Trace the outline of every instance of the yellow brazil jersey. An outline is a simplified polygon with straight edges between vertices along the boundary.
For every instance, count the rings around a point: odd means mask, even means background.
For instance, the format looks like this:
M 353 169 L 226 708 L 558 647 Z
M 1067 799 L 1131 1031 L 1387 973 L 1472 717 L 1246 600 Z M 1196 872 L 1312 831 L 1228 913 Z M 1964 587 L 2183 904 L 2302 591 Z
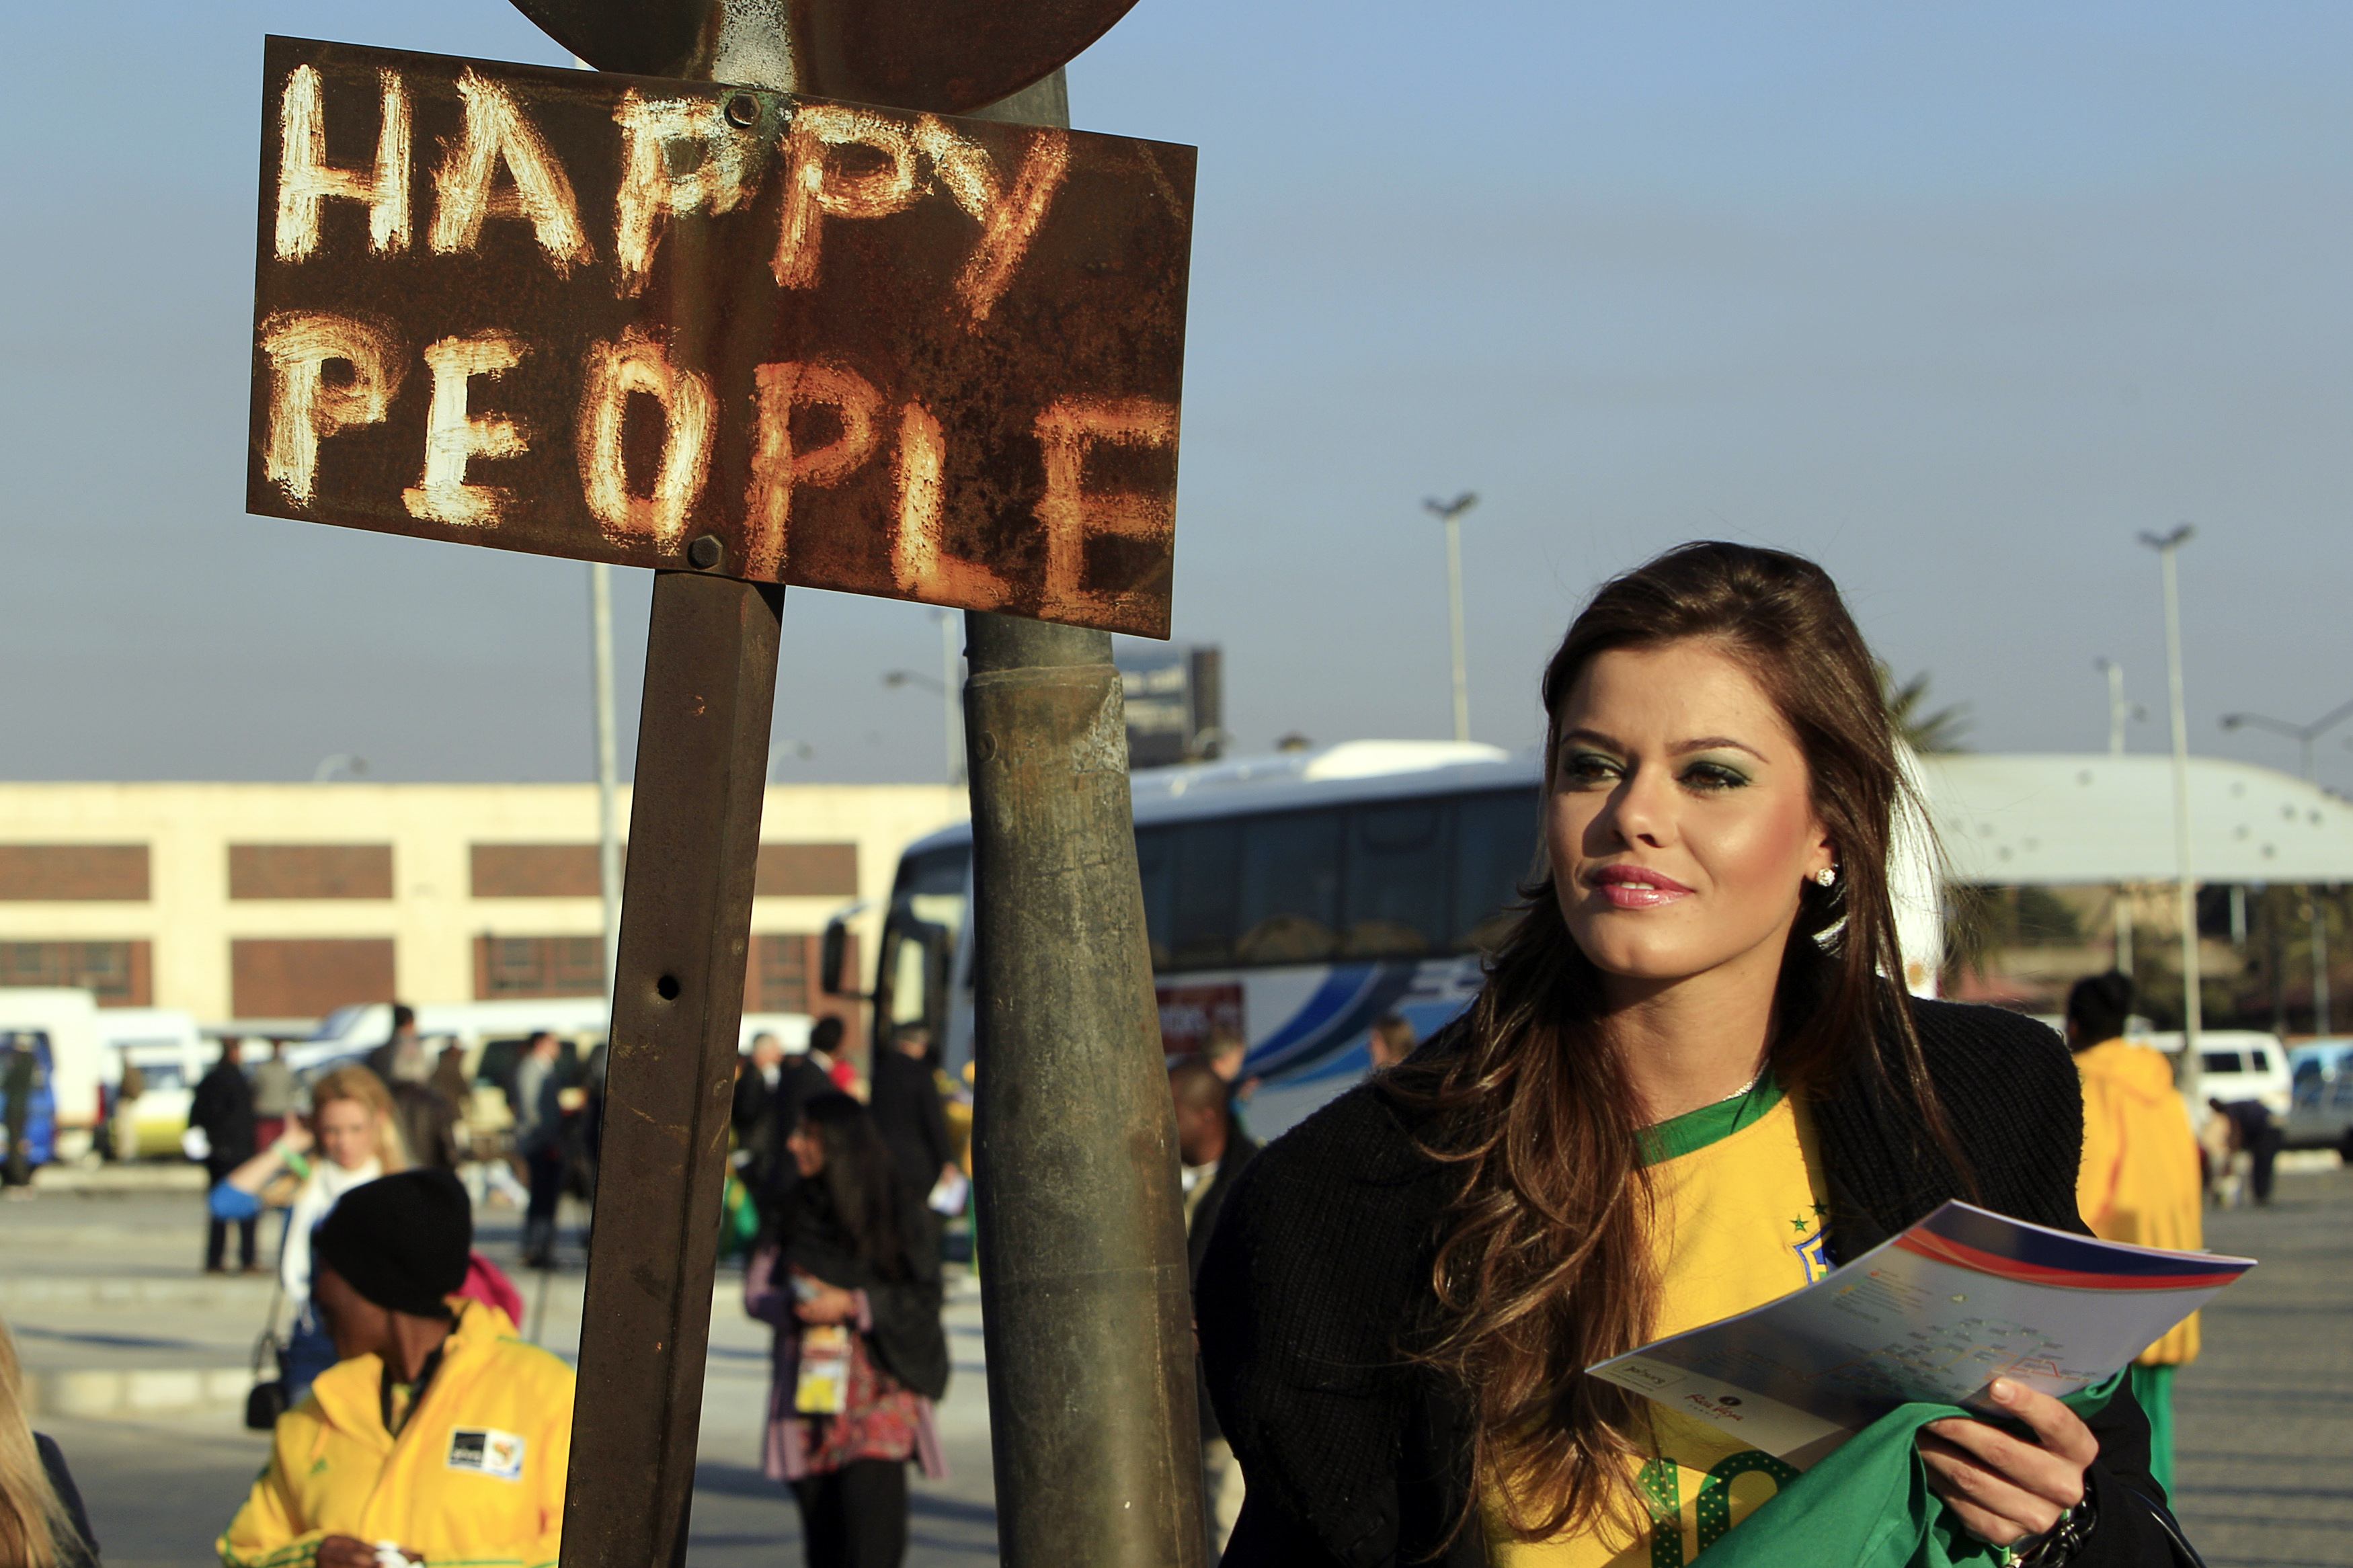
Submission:
M 494 1307 L 466 1302 L 436 1372 L 396 1438 L 385 1428 L 381 1401 L 382 1363 L 374 1354 L 342 1361 L 317 1378 L 310 1395 L 278 1421 L 270 1460 L 216 1548 L 226 1568 L 308 1568 L 325 1535 L 346 1534 L 370 1543 L 387 1541 L 422 1554 L 429 1568 L 554 1568 L 559 1548 L 574 1398 L 574 1374 L 560 1359 L 515 1337 L 513 1324 Z
M 1810 1121 L 1768 1079 L 1740 1097 L 1678 1117 L 1645 1132 L 1646 1155 L 1655 1198 L 1653 1247 L 1662 1285 L 1653 1337 L 1676 1333 L 1760 1306 L 1821 1277 L 1830 1268 L 1823 1255 L 1824 1187 Z M 1504 1528 L 1501 1499 L 1490 1493 L 1485 1510 L 1492 1561 L 1505 1568 L 1681 1568 L 1771 1497 L 1796 1471 L 1710 1426 L 1646 1404 L 1652 1423 L 1651 1458 L 1636 1470 L 1637 1490 L 1647 1519 L 1637 1534 L 1619 1527 L 1538 1542 L 1519 1542 Z

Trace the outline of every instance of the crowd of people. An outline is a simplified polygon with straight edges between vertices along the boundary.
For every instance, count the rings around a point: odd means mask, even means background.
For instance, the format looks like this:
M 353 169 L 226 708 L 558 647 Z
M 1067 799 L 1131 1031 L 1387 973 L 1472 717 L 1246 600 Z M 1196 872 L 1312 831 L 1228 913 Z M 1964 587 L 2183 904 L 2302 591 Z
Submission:
M 2223 1144 L 2202 1150 L 2165 1058 L 2128 1040 L 2135 993 L 2123 974 L 2087 976 L 2068 995 L 2063 1042 L 2021 1015 L 1906 996 L 1887 872 L 1894 812 L 1905 788 L 1875 665 L 1831 581 L 1811 563 L 1765 549 L 1688 545 L 1604 586 L 1568 630 L 1542 679 L 1547 758 L 1538 876 L 1470 1008 L 1424 1041 L 1396 1014 L 1366 1030 L 1365 1081 L 1264 1149 L 1250 1133 L 1247 1042 L 1223 1026 L 1166 1071 L 1196 1319 L 1204 1535 L 1229 1567 L 1580 1568 L 1683 1561 L 1736 1531 L 1752 1562 L 2000 1562 L 2032 1568 L 2194 1563 L 2171 1511 L 2174 1374 L 2200 1352 L 2195 1317 L 2150 1345 L 2109 1389 L 2066 1403 L 1999 1376 L 1978 1410 L 1930 1412 L 1861 1468 L 1798 1469 L 1584 1372 L 1636 1343 L 1761 1306 L 1957 1198 L 2055 1228 L 2172 1250 L 2199 1248 L 2209 1185 L 2243 1160 L 2259 1203 L 2270 1194 L 2268 1116 L 2260 1106 L 2212 1106 Z M 246 1069 L 233 1043 L 196 1094 L 211 1190 L 206 1268 L 256 1267 L 255 1221 L 286 1208 L 279 1280 L 296 1310 L 270 1462 L 217 1544 L 230 1568 L 541 1565 L 555 1558 L 573 1393 L 570 1371 L 517 1336 L 512 1287 L 472 1247 L 462 1061 L 429 1058 L 406 1014 L 381 1052 L 295 1089 Z M 948 1387 L 941 1214 L 962 1203 L 963 1173 L 934 1041 L 921 1026 L 892 1031 L 860 1080 L 830 1017 L 797 1053 L 763 1035 L 737 1064 L 732 1171 L 753 1215 L 743 1307 L 774 1333 L 761 1466 L 797 1502 L 809 1568 L 896 1568 L 906 1553 L 909 1472 L 945 1473 L 935 1406 Z M 527 1171 L 523 1261 L 550 1261 L 561 1194 L 594 1155 L 595 1079 L 542 1035 L 512 1073 L 512 1154 Z M 26 1426 L 12 1353 L 0 1337 L 0 1554 L 45 1568 L 96 1558 L 63 1458 Z
M 562 1195 L 592 1184 L 599 1074 L 549 1032 L 522 1042 L 503 1085 L 510 1123 L 501 1132 L 469 1125 L 471 1082 L 459 1049 L 430 1050 L 407 1007 L 396 1006 L 392 1037 L 366 1057 L 296 1085 L 279 1049 L 256 1063 L 231 1039 L 194 1094 L 190 1117 L 207 1176 L 206 1269 L 258 1271 L 261 1222 L 282 1211 L 276 1274 L 290 1320 L 267 1393 L 275 1422 L 273 1458 L 217 1546 L 230 1568 L 310 1560 L 326 1568 L 398 1568 L 388 1557 L 522 1568 L 554 1559 L 570 1428 L 571 1373 L 520 1339 L 521 1296 L 496 1264 L 473 1248 L 471 1174 L 480 1193 L 521 1191 L 521 1264 L 553 1267 Z M 932 1406 L 947 1384 L 941 1217 L 930 1202 L 962 1175 L 934 1050 L 922 1027 L 898 1029 L 862 1082 L 849 1060 L 840 1019 L 820 1018 L 801 1051 L 761 1034 L 740 1060 L 732 1110 L 735 1172 L 759 1217 L 745 1271 L 744 1310 L 774 1329 L 776 1373 L 762 1465 L 798 1504 L 810 1568 L 889 1568 L 905 1555 L 908 1467 L 945 1473 Z M 45 1447 L 52 1497 L 72 1497 L 60 1458 Z M 79 1537 L 59 1522 L 49 1529 L 63 1552 Z

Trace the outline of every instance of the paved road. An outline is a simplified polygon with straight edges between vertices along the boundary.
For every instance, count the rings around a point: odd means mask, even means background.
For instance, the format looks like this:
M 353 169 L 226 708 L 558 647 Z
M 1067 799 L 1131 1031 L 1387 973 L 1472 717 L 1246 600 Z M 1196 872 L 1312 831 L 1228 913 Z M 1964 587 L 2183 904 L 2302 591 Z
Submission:
M 2180 1379 L 2181 1514 L 2214 1568 L 2353 1568 L 2353 1170 L 2284 1173 L 2274 1207 L 2211 1215 L 2210 1244 L 2264 1261 L 2209 1315 L 2205 1356 Z M 60 1194 L 0 1209 L 0 1301 L 36 1370 L 93 1365 L 240 1365 L 268 1296 L 262 1282 L 192 1278 L 191 1198 Z M 232 1411 L 112 1419 L 42 1418 L 72 1458 L 112 1568 L 197 1568 L 211 1562 L 208 1545 L 261 1462 L 263 1439 L 238 1430 Z M 782 1568 L 799 1560 L 790 1501 L 756 1472 L 757 1428 L 765 1373 L 765 1331 L 743 1320 L 725 1278 L 717 1300 L 690 1559 L 699 1568 Z M 957 1377 L 942 1417 L 955 1478 L 915 1490 L 913 1568 L 993 1563 L 995 1535 L 977 1308 L 965 1304 L 949 1314 Z M 547 1307 L 546 1341 L 560 1351 L 576 1343 L 579 1275 L 554 1276 Z M 511 1229 L 491 1219 L 488 1247 L 498 1256 Z
M 2181 1373 L 2178 1394 L 2179 1436 L 2179 1510 L 2211 1568 L 2344 1568 L 2353 1565 L 2353 1170 L 2283 1173 L 2271 1208 L 2210 1214 L 2206 1239 L 2215 1250 L 2258 1258 L 2263 1264 L 2220 1300 L 2205 1320 L 2202 1358 Z

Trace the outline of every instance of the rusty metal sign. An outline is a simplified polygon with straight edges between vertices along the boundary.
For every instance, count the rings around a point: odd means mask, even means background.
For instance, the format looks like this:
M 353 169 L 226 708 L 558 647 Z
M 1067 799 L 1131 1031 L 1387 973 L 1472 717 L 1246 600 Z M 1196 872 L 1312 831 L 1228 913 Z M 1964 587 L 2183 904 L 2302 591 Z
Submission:
M 1165 637 L 1168 625 L 1183 331 L 1195 152 L 1178 145 L 887 110 L 694 82 L 531 68 L 272 37 L 268 40 L 248 502 L 259 513 L 522 551 L 885 595 Z
M 1134 0 L 513 0 L 518 9 L 575 55 L 602 69 L 707 79 L 710 60 L 719 47 L 765 56 L 773 81 L 802 91 L 865 102 L 954 113 L 986 106 L 1036 82 L 1082 52 L 1132 8 Z

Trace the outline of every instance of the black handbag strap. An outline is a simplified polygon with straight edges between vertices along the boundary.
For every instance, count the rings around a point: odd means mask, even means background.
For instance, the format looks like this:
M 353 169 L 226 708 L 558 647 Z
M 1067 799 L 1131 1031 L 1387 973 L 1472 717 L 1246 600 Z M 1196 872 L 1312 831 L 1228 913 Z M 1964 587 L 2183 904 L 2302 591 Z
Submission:
M 256 1342 L 251 1361 L 251 1368 L 258 1381 L 261 1381 L 263 1366 L 281 1351 L 278 1332 L 278 1320 L 280 1308 L 286 1297 L 282 1275 L 275 1280 L 263 1330 Z
M 2126 1490 L 2145 1508 L 2169 1542 L 2178 1568 L 2208 1568 L 2204 1559 L 2191 1544 L 2169 1509 L 2129 1486 Z

